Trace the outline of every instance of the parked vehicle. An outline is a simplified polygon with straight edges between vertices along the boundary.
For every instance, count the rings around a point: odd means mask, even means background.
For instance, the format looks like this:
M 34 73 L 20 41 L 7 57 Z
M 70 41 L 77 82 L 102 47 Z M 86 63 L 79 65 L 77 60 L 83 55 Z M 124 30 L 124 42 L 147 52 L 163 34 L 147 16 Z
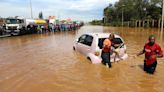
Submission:
M 37 33 L 37 26 L 41 24 L 46 24 L 46 21 L 44 20 L 31 19 L 27 19 L 19 17 L 16 17 L 12 18 L 6 18 L 6 31 L 11 33 L 11 35 L 21 35 L 26 34 Z
M 0 25 L 0 36 L 3 35 L 3 26 Z
M 74 43 L 73 48 L 74 50 L 79 52 L 83 54 L 90 60 L 91 60 L 92 63 L 101 63 L 102 60 L 101 55 L 102 50 L 103 46 L 103 41 L 107 38 L 109 37 L 110 33 L 90 33 L 88 34 L 84 34 L 82 35 L 77 39 L 76 40 Z M 119 51 L 119 57 L 123 58 L 121 59 L 126 59 L 128 56 L 126 52 L 126 45 L 124 44 L 124 40 L 118 35 L 115 34 L 116 39 L 115 37 L 116 41 L 117 39 L 117 45 L 118 43 L 121 44 Z M 111 58 L 111 62 L 115 61 L 114 60 L 115 55 L 114 53 L 110 56 Z M 120 59 L 121 58 L 116 58 L 116 61 L 119 61 Z

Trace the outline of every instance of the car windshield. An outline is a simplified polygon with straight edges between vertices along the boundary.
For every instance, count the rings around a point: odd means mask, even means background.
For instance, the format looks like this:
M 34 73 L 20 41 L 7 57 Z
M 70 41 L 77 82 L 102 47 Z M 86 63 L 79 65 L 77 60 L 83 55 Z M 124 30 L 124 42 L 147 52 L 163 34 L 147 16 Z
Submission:
M 22 20 L 16 19 L 7 19 L 6 22 L 8 24 L 18 24 L 24 22 Z
M 107 38 L 99 38 L 98 45 L 101 50 L 103 47 L 103 41 Z M 114 44 L 120 44 L 124 42 L 119 38 L 114 38 L 113 41 Z
M 121 39 L 119 38 L 114 38 L 112 42 L 115 44 L 122 44 L 123 43 Z

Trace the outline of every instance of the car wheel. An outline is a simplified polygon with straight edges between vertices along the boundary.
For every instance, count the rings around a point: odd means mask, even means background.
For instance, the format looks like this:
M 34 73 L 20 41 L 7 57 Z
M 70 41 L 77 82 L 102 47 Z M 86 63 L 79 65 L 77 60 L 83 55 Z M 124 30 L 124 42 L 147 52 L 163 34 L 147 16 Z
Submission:
M 87 57 L 87 59 L 91 61 L 90 57 Z
M 75 47 L 73 47 L 74 52 L 75 51 Z

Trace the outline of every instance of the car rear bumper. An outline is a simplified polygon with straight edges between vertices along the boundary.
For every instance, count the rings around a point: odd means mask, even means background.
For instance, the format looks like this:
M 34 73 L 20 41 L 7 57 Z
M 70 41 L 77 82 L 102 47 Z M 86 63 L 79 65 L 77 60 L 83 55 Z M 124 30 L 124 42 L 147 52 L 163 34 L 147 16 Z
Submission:
M 128 54 L 124 54 L 124 55 L 120 57 L 116 57 L 115 61 L 117 61 L 124 60 L 128 58 Z M 114 62 L 114 57 L 111 57 L 111 62 Z
M 102 60 L 101 57 L 97 56 L 93 55 L 95 54 L 91 54 L 88 56 L 93 64 L 101 63 Z
M 97 64 L 102 62 L 102 58 L 98 56 L 93 55 L 95 54 L 91 54 L 88 56 L 93 64 Z M 120 57 L 116 57 L 115 61 L 117 61 L 124 60 L 128 58 L 128 54 L 124 54 L 123 56 L 119 58 Z M 111 57 L 111 61 L 109 62 L 114 62 L 114 57 Z

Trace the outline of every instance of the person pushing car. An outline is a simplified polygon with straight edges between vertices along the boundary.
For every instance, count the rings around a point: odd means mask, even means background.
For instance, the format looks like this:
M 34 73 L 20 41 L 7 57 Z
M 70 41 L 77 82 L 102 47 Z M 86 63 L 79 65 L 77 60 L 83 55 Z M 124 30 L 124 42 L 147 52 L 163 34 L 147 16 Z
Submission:
M 103 64 L 110 68 L 112 67 L 111 64 L 110 60 L 110 56 L 111 44 L 112 44 L 110 39 L 110 35 L 108 39 L 107 37 L 103 42 L 102 55 L 101 53 L 102 60 L 102 64 Z

